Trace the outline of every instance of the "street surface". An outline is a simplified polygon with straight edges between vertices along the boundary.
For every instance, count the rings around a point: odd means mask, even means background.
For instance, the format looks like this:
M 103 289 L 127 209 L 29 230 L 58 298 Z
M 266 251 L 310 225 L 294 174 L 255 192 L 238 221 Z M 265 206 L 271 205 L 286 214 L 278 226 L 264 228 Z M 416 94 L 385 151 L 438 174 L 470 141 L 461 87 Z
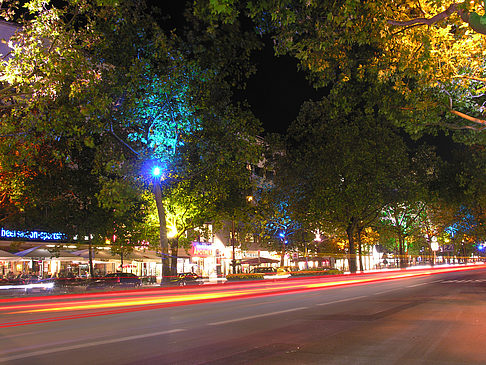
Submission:
M 31 298 L 0 299 L 0 364 L 237 364 L 484 364 L 486 360 L 486 266 L 477 266 L 411 270 L 317 278 L 285 279 L 271 281 L 129 291 Z

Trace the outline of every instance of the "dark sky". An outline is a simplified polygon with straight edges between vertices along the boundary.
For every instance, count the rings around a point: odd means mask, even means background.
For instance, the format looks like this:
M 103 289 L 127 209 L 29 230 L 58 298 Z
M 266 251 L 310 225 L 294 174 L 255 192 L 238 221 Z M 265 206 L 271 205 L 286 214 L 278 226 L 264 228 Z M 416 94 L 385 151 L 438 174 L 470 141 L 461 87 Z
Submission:
M 252 76 L 248 82 L 248 86 L 245 94 L 254 114 L 261 120 L 266 132 L 272 132 L 285 133 L 289 124 L 296 118 L 299 112 L 300 106 L 304 101 L 311 99 L 316 100 L 321 93 L 316 92 L 308 83 L 303 72 L 298 71 L 296 59 L 290 56 L 275 57 L 272 45 L 267 42 L 265 48 L 260 52 L 254 56 L 258 71 Z

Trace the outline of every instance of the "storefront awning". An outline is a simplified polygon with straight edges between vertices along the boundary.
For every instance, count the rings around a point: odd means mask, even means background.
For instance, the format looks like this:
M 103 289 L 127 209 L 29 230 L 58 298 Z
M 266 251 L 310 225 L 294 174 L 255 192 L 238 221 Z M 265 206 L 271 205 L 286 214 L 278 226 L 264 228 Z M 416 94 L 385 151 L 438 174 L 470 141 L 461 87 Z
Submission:
M 53 250 L 51 251 L 41 246 L 31 248 L 15 253 L 18 259 L 37 259 L 46 260 L 55 259 L 63 261 L 79 260 L 80 258 L 70 252 L 65 250 Z
M 128 253 L 123 257 L 124 261 L 141 261 L 146 262 L 153 261 L 157 261 L 157 262 L 161 260 L 160 256 L 154 251 L 148 251 L 133 250 L 132 252 Z M 111 253 L 111 250 L 99 249 L 101 250 L 95 250 L 92 256 L 92 260 L 103 260 L 120 261 L 121 259 L 120 255 Z M 89 249 L 81 249 L 83 250 L 73 251 L 72 254 L 76 256 L 81 257 L 85 259 L 89 259 Z
M 95 250 L 92 255 L 92 259 L 95 260 L 116 260 L 120 258 L 115 255 L 114 255 L 108 250 Z M 85 259 L 85 260 L 89 260 L 89 249 L 84 249 L 80 250 L 71 252 L 74 256 Z
M 262 257 L 257 257 L 259 258 L 252 258 L 242 259 L 240 263 L 242 264 L 246 264 L 252 266 L 256 266 L 261 264 L 270 263 L 278 263 L 281 261 L 279 260 Z
M 330 261 L 330 257 L 300 257 L 297 259 L 293 259 L 293 261 L 298 262 L 314 261 L 321 262 L 328 262 Z
M 19 259 L 19 257 L 6 251 L 0 250 L 0 261 L 18 261 Z

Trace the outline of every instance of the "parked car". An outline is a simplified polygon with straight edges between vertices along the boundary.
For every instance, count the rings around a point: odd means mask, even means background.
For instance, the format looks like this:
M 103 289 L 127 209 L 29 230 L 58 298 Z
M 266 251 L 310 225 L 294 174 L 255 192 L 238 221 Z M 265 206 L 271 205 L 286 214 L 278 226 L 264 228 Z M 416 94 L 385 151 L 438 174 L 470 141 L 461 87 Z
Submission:
M 15 285 L 25 285 L 30 284 L 37 283 L 40 281 L 40 277 L 37 276 L 32 274 L 24 274 L 20 275 L 20 274 L 15 277 L 13 277 L 9 279 L 7 279 L 8 283 Z
M 91 289 L 109 287 L 114 287 L 131 286 L 136 287 L 141 285 L 141 279 L 136 275 L 132 273 L 111 273 L 89 283 L 86 289 Z
M 251 273 L 261 273 L 267 275 L 276 275 L 277 273 L 277 269 L 273 267 L 257 267 L 253 269 L 252 268 Z
M 251 273 L 261 273 L 265 275 L 266 276 L 274 275 L 278 275 L 280 277 L 286 277 L 290 276 L 290 272 L 292 271 L 292 268 L 286 266 L 284 267 L 277 267 L 279 268 L 271 267 L 257 267 L 252 270 L 251 269 Z
M 291 267 L 287 266 L 285 266 L 277 268 L 277 275 L 290 275 L 291 272 L 295 270 Z
M 188 273 L 179 273 L 175 276 L 170 278 L 168 282 L 169 285 L 185 286 L 190 285 L 201 285 L 204 283 L 198 275 L 194 273 L 190 272 Z
M 68 275 L 60 275 L 56 277 L 54 277 L 50 279 L 49 280 L 54 283 L 54 287 L 58 288 L 67 289 L 73 289 L 77 287 L 82 287 L 86 285 L 87 284 L 87 280 L 88 279 L 79 277 L 70 274 Z

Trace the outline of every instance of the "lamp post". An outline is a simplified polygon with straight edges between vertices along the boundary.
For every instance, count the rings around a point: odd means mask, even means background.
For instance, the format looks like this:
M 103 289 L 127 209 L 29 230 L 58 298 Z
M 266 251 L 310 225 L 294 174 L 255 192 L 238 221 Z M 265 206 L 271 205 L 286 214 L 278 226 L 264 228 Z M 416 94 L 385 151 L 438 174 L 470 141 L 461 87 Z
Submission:
M 436 252 L 438 251 L 439 247 L 437 239 L 437 237 L 433 236 L 431 239 L 431 248 L 433 252 L 432 266 L 434 266 L 436 261 Z
M 319 229 L 317 230 L 315 234 L 315 238 L 314 238 L 313 242 L 319 244 L 322 240 Z M 308 270 L 308 252 L 306 252 L 306 267 Z M 321 262 L 320 261 L 322 267 L 322 260 Z M 306 245 L 306 249 L 307 251 L 307 247 Z M 318 260 L 318 264 L 319 266 L 319 262 Z
M 282 267 L 285 266 L 285 255 L 286 251 L 285 246 L 287 242 L 286 238 L 285 240 L 285 236 L 286 236 L 284 231 L 283 231 L 279 233 L 279 236 L 281 240 L 282 244 L 282 250 L 280 266 Z

